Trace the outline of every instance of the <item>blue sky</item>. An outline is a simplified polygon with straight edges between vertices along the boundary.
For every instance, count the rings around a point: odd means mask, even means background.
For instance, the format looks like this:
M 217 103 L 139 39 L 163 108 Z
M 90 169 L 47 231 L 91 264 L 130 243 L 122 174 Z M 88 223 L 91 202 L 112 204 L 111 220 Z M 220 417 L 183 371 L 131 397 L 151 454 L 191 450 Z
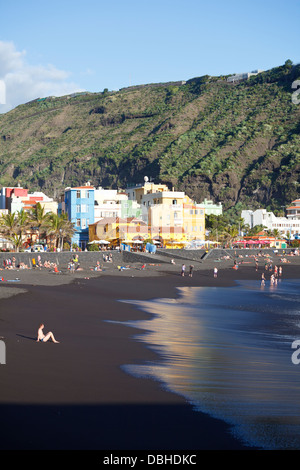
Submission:
M 208 2 L 200 0 L 151 0 L 105 1 L 99 0 L 53 0 L 49 3 L 35 0 L 16 0 L 1 5 L 0 50 L 0 80 L 6 84 L 6 105 L 0 103 L 0 112 L 4 112 L 19 104 L 40 96 L 61 95 L 80 90 L 98 92 L 104 89 L 115 90 L 131 85 L 183 80 L 207 74 L 218 75 L 262 69 L 266 70 L 283 63 L 290 58 L 295 64 L 300 62 L 298 31 L 300 15 L 300 1 L 265 0 L 246 2 L 233 0 Z

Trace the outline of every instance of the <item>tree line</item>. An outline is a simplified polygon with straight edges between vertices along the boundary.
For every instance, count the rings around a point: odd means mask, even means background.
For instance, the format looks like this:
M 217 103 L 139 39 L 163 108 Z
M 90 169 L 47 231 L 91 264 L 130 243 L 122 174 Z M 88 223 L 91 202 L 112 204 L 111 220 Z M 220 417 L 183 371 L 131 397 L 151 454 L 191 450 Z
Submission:
M 220 242 L 226 244 L 232 244 L 235 240 L 244 235 L 250 236 L 254 236 L 263 231 L 268 235 L 279 239 L 281 235 L 278 229 L 269 230 L 263 225 L 257 225 L 250 229 L 249 225 L 245 223 L 244 219 L 240 217 L 229 214 L 230 215 L 225 214 L 217 216 L 213 214 L 205 216 L 205 225 L 206 229 L 209 233 L 209 239 L 211 240 Z
M 65 241 L 70 242 L 75 230 L 73 223 L 68 220 L 67 214 L 58 214 L 46 212 L 44 207 L 38 202 L 35 207 L 28 212 L 23 210 L 16 212 L 10 212 L 6 214 L 2 214 L 0 218 L 0 232 L 3 238 L 11 242 L 17 252 L 27 247 L 32 245 L 34 239 L 34 243 L 40 243 L 41 239 L 46 239 L 50 247 L 62 250 Z

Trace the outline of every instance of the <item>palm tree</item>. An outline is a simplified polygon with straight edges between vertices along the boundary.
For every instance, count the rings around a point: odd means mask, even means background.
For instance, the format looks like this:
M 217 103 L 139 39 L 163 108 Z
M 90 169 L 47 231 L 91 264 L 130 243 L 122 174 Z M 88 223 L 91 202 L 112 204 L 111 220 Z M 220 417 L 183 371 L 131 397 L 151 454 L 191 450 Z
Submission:
M 67 214 L 54 214 L 54 213 L 50 215 L 48 229 L 48 233 L 51 237 L 53 236 L 55 240 L 55 246 L 61 250 L 63 247 L 64 239 L 71 239 L 72 235 L 74 234 L 75 230 L 74 226 L 72 222 L 68 220 Z
M 225 229 L 223 233 L 225 240 L 229 242 L 230 246 L 232 242 L 232 241 L 238 237 L 239 233 L 239 229 L 237 226 L 233 225 L 228 225 Z
M 274 229 L 272 230 L 268 230 L 267 233 L 269 236 L 272 236 L 276 238 L 276 239 L 280 238 L 280 233 L 278 229 Z
M 0 230 L 4 237 L 12 242 L 16 251 L 20 251 L 19 250 L 23 243 L 24 232 L 27 227 L 27 215 L 25 212 L 21 211 L 17 213 L 15 212 L 6 214 L 2 214 L 0 218 Z
M 49 226 L 50 216 L 50 214 L 46 212 L 44 207 L 38 202 L 35 207 L 31 210 L 29 217 L 31 224 L 32 230 L 37 231 L 38 233 L 38 244 L 40 241 L 40 235 L 42 231 L 42 230 L 46 230 L 46 232 Z
M 23 210 L 21 210 L 17 215 L 17 222 L 19 229 L 19 233 L 23 243 L 24 241 L 24 237 L 26 233 L 30 228 L 31 226 L 29 218 L 28 213 Z
M 258 225 L 255 225 L 254 227 L 249 230 L 248 235 L 249 235 L 253 236 L 258 234 L 258 233 L 266 230 L 268 228 L 261 224 Z
M 67 214 L 61 214 L 60 219 L 61 217 L 60 236 L 60 248 L 62 251 L 63 247 L 64 240 L 67 240 L 71 242 L 72 237 L 75 232 L 75 227 L 73 223 L 69 220 Z

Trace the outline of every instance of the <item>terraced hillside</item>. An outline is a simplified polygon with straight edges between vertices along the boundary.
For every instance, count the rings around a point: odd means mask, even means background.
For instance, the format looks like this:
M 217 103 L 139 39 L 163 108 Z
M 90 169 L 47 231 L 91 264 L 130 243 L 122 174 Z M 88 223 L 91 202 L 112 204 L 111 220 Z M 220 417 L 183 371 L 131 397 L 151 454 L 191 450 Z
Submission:
M 116 92 L 89 93 L 57 98 L 51 97 L 22 105 L 0 116 L 0 186 L 20 184 L 33 190 L 40 189 L 57 198 L 66 186 L 73 186 L 88 181 L 97 186 L 121 188 L 128 184 L 142 182 L 145 175 L 156 181 L 165 182 L 187 192 L 191 197 L 200 202 L 206 197 L 222 202 L 225 208 L 250 206 L 254 208 L 262 206 L 276 210 L 298 196 L 300 161 L 300 105 L 292 102 L 292 83 L 300 77 L 300 66 L 294 66 L 287 61 L 284 65 L 262 73 L 246 81 L 233 84 L 227 82 L 225 77 L 202 77 L 189 80 L 185 83 L 153 84 L 122 89 Z

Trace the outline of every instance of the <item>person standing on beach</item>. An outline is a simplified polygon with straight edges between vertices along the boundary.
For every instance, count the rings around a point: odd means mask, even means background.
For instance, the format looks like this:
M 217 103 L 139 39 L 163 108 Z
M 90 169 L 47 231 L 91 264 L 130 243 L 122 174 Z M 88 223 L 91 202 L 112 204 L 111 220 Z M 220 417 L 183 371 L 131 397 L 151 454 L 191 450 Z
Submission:
M 193 273 L 193 270 L 194 266 L 192 265 L 190 265 L 189 272 L 189 277 L 192 277 Z
M 185 274 L 185 267 L 186 269 L 185 264 L 182 264 L 181 273 L 182 278 Z
M 52 332 L 50 330 L 45 336 L 43 332 L 44 326 L 44 324 L 40 324 L 38 331 L 37 342 L 47 342 L 51 337 L 51 340 L 55 343 L 59 343 L 55 338 Z
M 214 278 L 217 278 L 218 271 L 217 267 L 214 267 Z

